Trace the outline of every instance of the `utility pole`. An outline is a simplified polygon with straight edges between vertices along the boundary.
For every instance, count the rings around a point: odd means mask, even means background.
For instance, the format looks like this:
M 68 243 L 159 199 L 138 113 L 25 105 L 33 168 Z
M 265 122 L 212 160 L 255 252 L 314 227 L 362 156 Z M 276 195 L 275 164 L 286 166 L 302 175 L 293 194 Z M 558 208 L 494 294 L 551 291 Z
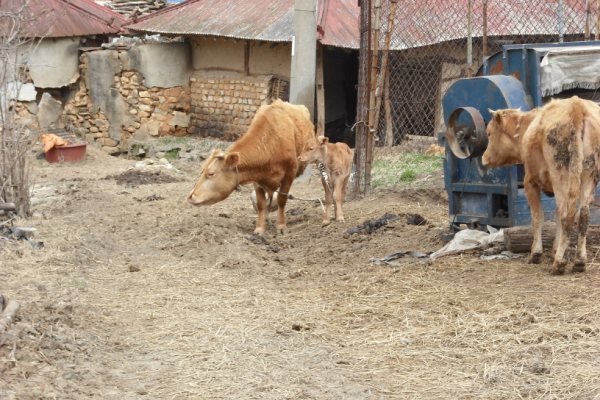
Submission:
M 301 104 L 306 106 L 310 112 L 311 115 L 314 119 L 315 91 L 317 43 L 316 8 L 316 0 L 295 0 L 294 13 L 294 34 L 292 44 L 291 78 L 290 87 L 290 102 L 294 104 Z

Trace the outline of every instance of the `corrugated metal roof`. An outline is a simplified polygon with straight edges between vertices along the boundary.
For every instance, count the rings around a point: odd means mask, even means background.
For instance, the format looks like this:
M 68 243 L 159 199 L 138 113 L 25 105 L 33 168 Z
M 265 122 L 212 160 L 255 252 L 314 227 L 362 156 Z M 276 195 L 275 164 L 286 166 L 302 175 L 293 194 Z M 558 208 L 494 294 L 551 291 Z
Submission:
M 397 18 L 394 30 L 395 36 L 392 40 L 392 49 L 402 49 L 425 46 L 451 40 L 464 39 L 467 35 L 467 20 L 468 0 L 458 0 L 429 2 L 420 0 L 410 0 L 399 3 L 403 10 L 397 14 L 403 18 Z M 488 2 L 488 36 L 539 35 L 558 35 L 558 1 L 548 1 L 497 0 Z M 584 2 L 580 0 L 563 0 L 563 13 L 565 20 L 569 22 L 565 34 L 582 33 L 585 19 Z M 473 37 L 482 37 L 483 9 L 479 2 L 475 2 L 476 6 L 473 10 Z M 574 26 L 573 21 L 580 21 L 579 26 Z M 383 21 L 382 31 L 385 30 L 386 21 Z
M 251 5 L 246 0 L 189 0 L 139 19 L 137 23 L 127 26 L 129 30 L 174 35 L 201 35 L 218 36 L 241 39 L 261 40 L 275 42 L 291 41 L 293 33 L 293 8 L 294 0 L 254 0 Z
M 126 18 L 119 14 L 90 0 L 32 0 L 25 3 L 21 0 L 1 0 L 0 5 L 0 11 L 13 12 L 19 9 L 23 19 L 23 27 L 20 32 L 21 37 L 46 37 L 50 38 L 84 36 L 103 34 L 115 34 L 121 32 L 123 25 L 127 22 Z M 0 19 L 0 32 L 7 32 L 6 26 L 8 22 L 5 17 Z
M 290 42 L 293 35 L 294 0 L 253 0 L 252 4 L 243 0 L 189 0 L 139 19 L 137 23 L 127 26 L 130 30 L 171 35 L 203 35 L 275 42 Z M 356 0 L 320 0 L 319 5 L 319 20 L 321 40 L 324 44 L 332 46 L 359 49 L 359 9 Z
M 357 0 L 318 0 L 319 7 L 318 28 L 321 43 L 325 45 L 351 49 L 359 49 L 360 45 L 360 9 Z

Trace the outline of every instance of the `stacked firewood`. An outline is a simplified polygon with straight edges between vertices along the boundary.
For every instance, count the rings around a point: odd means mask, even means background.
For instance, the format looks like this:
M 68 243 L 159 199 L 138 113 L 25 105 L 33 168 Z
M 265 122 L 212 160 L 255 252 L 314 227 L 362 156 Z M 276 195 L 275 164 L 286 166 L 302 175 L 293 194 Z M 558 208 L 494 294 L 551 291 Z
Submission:
M 128 17 L 136 17 L 150 13 L 161 9 L 166 6 L 166 0 L 113 0 L 111 1 L 104 1 L 104 4 L 110 8 Z

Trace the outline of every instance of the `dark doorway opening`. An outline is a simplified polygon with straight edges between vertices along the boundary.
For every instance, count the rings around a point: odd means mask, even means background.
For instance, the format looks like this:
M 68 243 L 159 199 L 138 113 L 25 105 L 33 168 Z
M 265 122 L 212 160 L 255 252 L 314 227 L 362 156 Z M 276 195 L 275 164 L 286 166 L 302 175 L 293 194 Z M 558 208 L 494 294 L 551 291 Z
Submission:
M 352 148 L 355 144 L 355 136 L 352 128 L 356 121 L 357 99 L 358 69 L 358 50 L 350 50 L 331 47 L 324 47 L 323 52 L 323 71 L 325 102 L 325 135 L 333 142 L 345 142 Z

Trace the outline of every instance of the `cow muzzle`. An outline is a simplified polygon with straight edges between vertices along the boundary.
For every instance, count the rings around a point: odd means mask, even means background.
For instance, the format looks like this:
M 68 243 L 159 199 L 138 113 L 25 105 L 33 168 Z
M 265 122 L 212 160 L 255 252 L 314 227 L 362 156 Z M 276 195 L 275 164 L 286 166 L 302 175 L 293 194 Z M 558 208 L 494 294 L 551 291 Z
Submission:
M 202 204 L 194 195 L 194 191 L 190 192 L 186 199 L 187 203 L 191 204 L 192 205 L 198 205 Z

